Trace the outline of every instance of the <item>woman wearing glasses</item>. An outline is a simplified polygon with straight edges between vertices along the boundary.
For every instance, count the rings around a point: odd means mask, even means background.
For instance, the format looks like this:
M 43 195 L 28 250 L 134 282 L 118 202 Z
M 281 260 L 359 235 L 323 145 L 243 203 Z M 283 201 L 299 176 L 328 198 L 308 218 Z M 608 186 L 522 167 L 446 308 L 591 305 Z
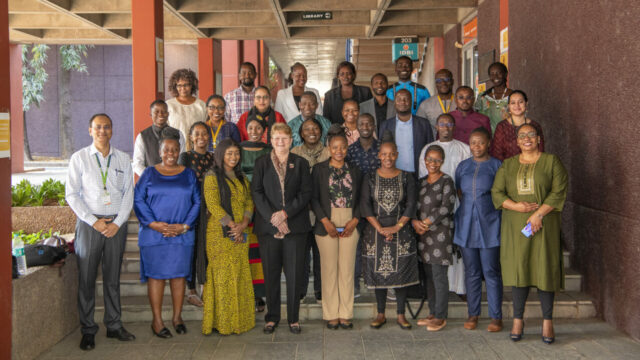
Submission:
M 169 115 L 168 120 L 169 125 L 181 131 L 185 139 L 187 139 L 190 128 L 194 123 L 205 120 L 207 115 L 205 103 L 196 97 L 198 89 L 198 80 L 194 71 L 187 69 L 178 69 L 170 76 L 168 88 L 170 93 L 174 97 L 166 101 L 168 108 Z
M 261 85 L 256 87 L 254 95 L 254 106 L 249 111 L 242 114 L 237 124 L 237 127 L 242 141 L 247 141 L 250 137 L 248 133 L 248 118 L 254 118 L 263 122 L 266 126 L 262 136 L 261 141 L 268 145 L 270 138 L 270 127 L 277 122 L 285 123 L 285 119 L 281 113 L 274 110 L 271 105 L 270 90 L 266 87 Z
M 226 102 L 222 96 L 215 94 L 209 97 L 206 102 L 207 112 L 207 119 L 206 123 L 209 127 L 211 132 L 209 139 L 208 151 L 214 151 L 220 142 L 225 139 L 230 138 L 238 144 L 240 141 L 240 134 L 236 125 L 225 120 L 225 114 Z
M 530 124 L 523 124 L 517 130 L 517 142 L 522 153 L 505 160 L 497 172 L 491 192 L 494 206 L 502 210 L 500 259 L 504 286 L 512 286 L 513 308 L 513 325 L 510 336 L 513 341 L 519 341 L 523 335 L 524 325 L 523 318 L 524 308 L 530 287 L 536 287 L 541 304 L 543 316 L 542 341 L 548 344 L 554 343 L 555 338 L 552 321 L 554 293 L 564 287 L 563 261 L 560 235 L 561 231 L 561 213 L 566 199 L 568 182 L 567 172 L 558 157 L 539 150 L 540 137 L 535 127 Z

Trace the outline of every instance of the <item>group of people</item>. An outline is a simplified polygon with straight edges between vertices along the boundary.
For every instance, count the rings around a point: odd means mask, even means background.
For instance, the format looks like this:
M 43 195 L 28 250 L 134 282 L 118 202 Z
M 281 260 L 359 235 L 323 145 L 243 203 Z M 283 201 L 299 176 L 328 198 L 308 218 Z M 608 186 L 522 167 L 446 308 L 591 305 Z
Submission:
M 152 125 L 136 137 L 132 165 L 127 155 L 111 146 L 112 122 L 107 114 L 93 115 L 88 125 L 93 144 L 75 153 L 70 160 L 66 199 L 77 215 L 76 243 L 79 271 L 78 304 L 82 329 L 81 349 L 93 349 L 98 328 L 93 319 L 97 266 L 102 261 L 107 335 L 123 341 L 136 339 L 120 322 L 119 275 L 126 238 L 126 226 L 132 207 L 139 221 L 140 277 L 146 283 L 153 316 L 151 331 L 161 339 L 174 336 L 161 319 L 165 282 L 169 279 L 173 309 L 172 325 L 177 335 L 188 332 L 181 315 L 186 290 L 188 303 L 203 307 L 202 333 L 239 334 L 255 327 L 255 312 L 266 311 L 264 333 L 274 333 L 281 319 L 281 272 L 285 272 L 287 321 L 290 332 L 300 334 L 299 306 L 307 291 L 312 256 L 315 298 L 321 303 L 327 329 L 352 329 L 354 299 L 359 295 L 360 277 L 375 293 L 378 314 L 370 324 L 374 329 L 384 326 L 387 298 L 396 297 L 397 323 L 403 330 L 413 327 L 404 315 L 410 286 L 425 287 L 430 311 L 416 323 L 430 331 L 440 331 L 447 323 L 449 290 L 466 295 L 469 316 L 463 328 L 476 329 L 481 311 L 482 280 L 485 279 L 490 321 L 487 331 L 502 331 L 503 286 L 512 287 L 514 321 L 509 338 L 515 341 L 522 339 L 524 307 L 530 287 L 537 288 L 543 315 L 542 341 L 552 343 L 555 339 L 552 320 L 554 293 L 564 287 L 560 236 L 561 214 L 567 192 L 567 173 L 557 156 L 545 153 L 541 126 L 526 116 L 528 100 L 525 92 L 507 88 L 507 68 L 498 62 L 489 66 L 490 89 L 475 98 L 474 90 L 466 86 L 455 87 L 452 73 L 445 68 L 435 73 L 436 96 L 431 96 L 425 87 L 410 81 L 413 63 L 405 56 L 395 62 L 399 81 L 390 86 L 384 73 L 371 77 L 371 89 L 354 84 L 356 69 L 349 61 L 337 65 L 338 86 L 327 92 L 322 103 L 317 90 L 306 87 L 306 68 L 298 62 L 291 67 L 290 86 L 279 91 L 273 107 L 269 88 L 255 85 L 255 65 L 242 62 L 238 78 L 241 85 L 224 96 L 212 95 L 204 102 L 196 98 L 198 82 L 193 70 L 178 69 L 168 80 L 173 99 L 154 101 L 149 108 Z M 140 177 L 134 187 L 133 172 Z M 198 285 L 204 286 L 200 299 Z

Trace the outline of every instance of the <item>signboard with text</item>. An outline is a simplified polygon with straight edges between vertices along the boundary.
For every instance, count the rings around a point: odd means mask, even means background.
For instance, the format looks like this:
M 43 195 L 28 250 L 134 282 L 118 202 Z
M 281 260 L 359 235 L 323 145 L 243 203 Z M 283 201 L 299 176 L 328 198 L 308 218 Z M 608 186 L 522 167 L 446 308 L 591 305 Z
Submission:
M 418 42 L 419 40 L 417 36 L 413 37 L 398 37 L 393 39 L 392 46 L 392 62 L 395 62 L 398 57 L 402 56 L 406 56 L 410 58 L 414 61 L 418 61 Z
M 332 18 L 332 12 L 330 11 L 305 11 L 307 12 L 302 12 L 302 20 L 331 20 Z

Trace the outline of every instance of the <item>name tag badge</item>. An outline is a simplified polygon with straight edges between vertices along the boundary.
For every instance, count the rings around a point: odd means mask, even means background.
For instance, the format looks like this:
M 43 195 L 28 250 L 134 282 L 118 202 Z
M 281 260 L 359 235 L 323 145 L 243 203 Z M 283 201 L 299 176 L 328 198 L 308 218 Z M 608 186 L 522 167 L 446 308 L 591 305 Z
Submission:
M 109 192 L 105 190 L 102 194 L 101 196 L 101 200 L 104 206 L 105 205 L 110 205 L 112 204 L 110 194 Z

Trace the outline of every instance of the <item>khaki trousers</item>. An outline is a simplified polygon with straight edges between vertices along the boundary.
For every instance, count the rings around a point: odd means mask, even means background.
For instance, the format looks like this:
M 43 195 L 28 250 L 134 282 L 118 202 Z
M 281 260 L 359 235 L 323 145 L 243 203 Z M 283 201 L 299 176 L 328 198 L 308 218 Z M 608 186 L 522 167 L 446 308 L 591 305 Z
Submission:
M 322 285 L 322 304 L 324 320 L 347 319 L 353 319 L 355 255 L 359 236 L 357 229 L 348 237 L 335 238 L 328 235 L 324 236 L 315 235 L 320 254 Z M 352 208 L 332 208 L 330 219 L 336 227 L 343 227 L 352 217 Z

